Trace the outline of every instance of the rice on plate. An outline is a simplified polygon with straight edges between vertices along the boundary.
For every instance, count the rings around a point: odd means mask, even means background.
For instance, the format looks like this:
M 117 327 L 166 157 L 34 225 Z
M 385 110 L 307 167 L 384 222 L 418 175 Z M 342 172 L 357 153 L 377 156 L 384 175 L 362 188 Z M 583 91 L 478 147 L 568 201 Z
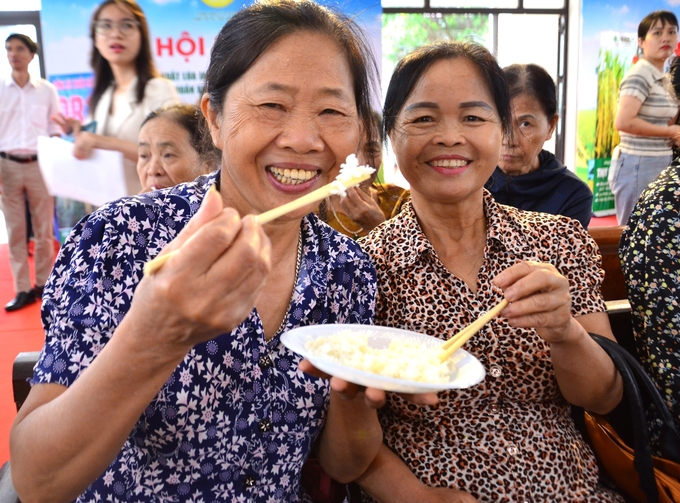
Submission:
M 354 330 L 342 330 L 336 333 L 325 336 L 313 338 L 309 337 L 305 343 L 305 348 L 317 356 L 329 359 L 356 369 L 398 379 L 420 382 L 433 383 L 445 383 L 449 381 L 451 374 L 455 369 L 451 360 L 439 361 L 440 348 L 426 347 L 416 341 L 406 340 L 391 340 L 386 348 L 373 347 L 369 342 L 369 334 L 358 332 Z

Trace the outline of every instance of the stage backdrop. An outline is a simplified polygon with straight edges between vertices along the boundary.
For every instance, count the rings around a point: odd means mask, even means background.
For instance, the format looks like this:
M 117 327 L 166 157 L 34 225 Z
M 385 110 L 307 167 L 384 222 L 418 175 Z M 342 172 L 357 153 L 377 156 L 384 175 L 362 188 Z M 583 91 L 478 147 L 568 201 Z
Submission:
M 173 81 L 182 100 L 189 103 L 196 103 L 201 95 L 204 76 L 214 39 L 227 20 L 238 10 L 252 2 L 241 0 L 138 0 L 149 22 L 152 50 L 156 65 L 163 76 Z M 96 1 L 50 0 L 42 2 L 41 19 L 47 77 L 58 89 L 63 114 L 85 122 L 88 112 L 88 100 L 93 84 L 93 77 L 89 62 L 92 43 L 88 33 L 92 14 L 100 2 Z M 365 31 L 379 63 L 381 59 L 381 4 L 372 0 L 344 0 L 337 2 L 319 0 L 324 4 L 331 6 L 353 17 Z M 80 218 L 91 211 L 91 207 L 79 202 L 57 198 L 57 217 L 62 239 Z M 375 96 L 375 107 L 380 109 L 381 96 Z
M 163 76 L 173 81 L 183 101 L 196 103 L 201 94 L 203 80 L 214 38 L 228 19 L 243 6 L 252 2 L 241 0 L 137 0 L 148 18 L 151 34 L 152 51 L 157 65 Z M 89 60 L 92 43 L 89 37 L 89 26 L 92 14 L 99 3 L 94 1 L 76 2 L 69 0 L 51 0 L 43 2 L 41 16 L 44 44 L 44 54 L 47 76 L 58 88 L 63 111 L 67 115 L 81 119 L 87 116 L 87 98 L 91 92 L 92 81 Z M 365 30 L 375 52 L 376 58 L 380 62 L 381 5 L 373 0 L 344 0 L 340 2 L 323 2 L 353 16 Z
M 618 144 L 618 133 L 613 127 L 613 121 L 616 110 L 619 84 L 626 70 L 632 65 L 637 47 L 637 28 L 641 20 L 648 14 L 656 10 L 670 10 L 680 17 L 680 0 L 660 0 L 612 2 L 607 0 L 582 0 L 582 18 L 583 22 L 582 41 L 578 79 L 578 120 L 576 166 L 576 173 L 590 182 L 594 192 L 594 212 L 598 215 L 614 214 L 613 197 L 608 187 L 607 176 L 612 149 Z

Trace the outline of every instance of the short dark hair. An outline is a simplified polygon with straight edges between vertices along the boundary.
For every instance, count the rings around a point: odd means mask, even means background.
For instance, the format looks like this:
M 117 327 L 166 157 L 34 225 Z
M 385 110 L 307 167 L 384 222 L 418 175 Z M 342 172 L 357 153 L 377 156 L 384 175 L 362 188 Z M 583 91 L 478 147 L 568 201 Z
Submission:
M 38 47 L 37 43 L 32 40 L 29 36 L 22 34 L 16 33 L 12 33 L 6 38 L 5 44 L 11 40 L 18 40 L 24 44 L 32 54 L 38 53 Z
M 553 118 L 557 115 L 557 96 L 555 83 L 552 78 L 545 69 L 538 65 L 534 64 L 514 64 L 508 66 L 503 69 L 508 86 L 511 100 L 516 97 L 525 94 L 530 96 L 538 102 L 549 120 Z
M 236 13 L 222 28 L 215 41 L 206 75 L 204 90 L 208 96 L 211 107 L 219 114 L 223 107 L 225 97 L 231 85 L 247 71 L 261 54 L 276 41 L 287 35 L 300 32 L 311 32 L 326 35 L 338 43 L 345 53 L 353 80 L 357 111 L 362 127 L 369 141 L 374 139 L 371 112 L 371 99 L 376 87 L 377 66 L 364 35 L 355 22 L 341 13 L 319 5 L 311 0 L 261 0 Z
M 91 65 L 95 74 L 94 84 L 89 106 L 91 110 L 95 109 L 101 97 L 114 80 L 113 73 L 109 63 L 101 54 L 95 45 L 95 25 L 101 12 L 106 6 L 114 5 L 131 11 L 138 24 L 140 35 L 140 48 L 135 61 L 135 67 L 137 76 L 136 93 L 137 104 L 144 99 L 146 85 L 151 79 L 159 76 L 152 57 L 148 23 L 143 11 L 135 0 L 104 0 L 94 12 L 90 24 L 90 35 L 92 43 Z
M 498 112 L 504 134 L 512 134 L 512 123 L 509 94 L 504 74 L 493 55 L 481 45 L 473 42 L 452 41 L 448 40 L 432 43 L 416 49 L 404 57 L 397 65 L 391 77 L 386 96 L 383 111 L 383 124 L 385 136 L 389 136 L 395 127 L 396 118 L 419 80 L 426 70 L 436 62 L 440 60 L 463 58 L 473 63 L 483 76 Z
M 140 129 L 148 122 L 157 118 L 165 118 L 171 120 L 182 128 L 187 131 L 192 146 L 197 153 L 201 161 L 201 166 L 209 168 L 201 171 L 211 171 L 218 168 L 221 155 L 220 150 L 215 147 L 209 134 L 206 121 L 201 111 L 196 105 L 188 104 L 174 104 L 154 110 L 146 116 L 140 127 Z
M 678 21 L 676 16 L 672 12 L 665 10 L 657 10 L 645 16 L 638 26 L 638 38 L 644 40 L 648 32 L 659 19 L 664 27 L 667 23 L 678 28 Z

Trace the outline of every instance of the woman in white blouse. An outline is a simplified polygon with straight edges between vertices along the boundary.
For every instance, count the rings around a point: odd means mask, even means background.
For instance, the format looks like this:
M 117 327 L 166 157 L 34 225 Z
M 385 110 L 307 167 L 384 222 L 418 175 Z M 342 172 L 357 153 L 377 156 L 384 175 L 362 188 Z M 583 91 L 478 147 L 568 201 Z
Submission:
M 95 74 L 95 82 L 90 101 L 90 117 L 96 125 L 94 132 L 85 131 L 77 120 L 61 117 L 56 118 L 66 133 L 75 133 L 74 156 L 80 159 L 88 158 L 94 148 L 119 151 L 123 154 L 127 190 L 129 195 L 138 194 L 141 189 L 136 167 L 138 152 L 137 139 L 141 123 L 149 113 L 163 106 L 180 102 L 173 84 L 168 80 L 160 78 L 152 59 L 147 21 L 143 12 L 134 0 L 104 0 L 95 11 L 92 20 L 90 33 L 93 43 L 91 63 Z

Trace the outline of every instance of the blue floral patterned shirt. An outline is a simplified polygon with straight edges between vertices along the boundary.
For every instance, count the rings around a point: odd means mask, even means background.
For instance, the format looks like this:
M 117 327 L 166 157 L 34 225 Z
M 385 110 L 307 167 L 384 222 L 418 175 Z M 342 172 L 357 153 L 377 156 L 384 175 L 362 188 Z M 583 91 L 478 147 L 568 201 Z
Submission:
M 329 383 L 298 371 L 299 356 L 283 347 L 278 334 L 266 342 L 259 314 L 254 310 L 235 330 L 193 347 L 139 419 L 116 460 L 76 501 L 251 502 L 297 501 L 302 497 L 299 485 L 301 468 L 323 425 L 329 398 Z M 162 250 L 179 232 L 197 210 L 205 194 L 218 175 L 212 174 L 173 188 L 111 202 L 79 222 L 63 246 L 45 290 L 42 313 L 47 339 L 34 374 L 33 383 L 58 383 L 69 387 L 101 351 L 130 307 L 134 291 L 143 274 L 143 264 Z M 310 215 L 302 219 L 302 261 L 286 320 L 286 328 L 323 323 L 371 323 L 374 312 L 376 281 L 374 266 L 357 245 Z

